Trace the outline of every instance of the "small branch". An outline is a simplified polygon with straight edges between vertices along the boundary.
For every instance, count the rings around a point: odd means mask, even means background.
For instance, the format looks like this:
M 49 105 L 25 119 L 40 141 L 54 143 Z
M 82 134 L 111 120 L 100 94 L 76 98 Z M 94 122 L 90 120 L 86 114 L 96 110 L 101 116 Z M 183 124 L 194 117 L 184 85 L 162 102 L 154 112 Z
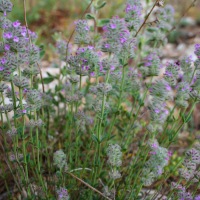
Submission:
M 157 4 L 158 4 L 159 0 L 156 0 L 156 1 L 150 11 L 145 18 L 145 20 L 144 21 L 135 35 L 136 38 L 138 34 L 146 23 L 147 20 L 153 11 Z
M 66 52 L 66 60 L 68 56 L 68 52 L 69 44 L 75 32 L 75 27 L 71 34 L 67 43 Z M 91 0 L 90 4 L 88 5 L 81 17 L 82 20 L 83 18 L 90 7 L 94 1 L 95 0 Z
M 68 174 L 79 181 L 83 184 L 91 189 L 102 196 L 103 197 L 107 199 L 108 200 L 113 200 L 111 198 L 107 197 L 102 193 L 87 183 L 79 178 L 73 174 L 69 172 L 65 172 Z

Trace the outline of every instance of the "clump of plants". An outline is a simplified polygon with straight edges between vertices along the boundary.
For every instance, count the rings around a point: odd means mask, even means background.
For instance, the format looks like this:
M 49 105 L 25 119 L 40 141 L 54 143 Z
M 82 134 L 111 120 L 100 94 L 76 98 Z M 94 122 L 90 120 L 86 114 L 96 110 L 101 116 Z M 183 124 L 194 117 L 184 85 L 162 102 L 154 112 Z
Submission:
M 21 199 L 56 199 L 60 200 L 77 199 L 83 200 L 106 199 L 187 199 L 195 200 L 199 199 L 199 177 L 200 151 L 199 144 L 186 152 L 185 158 L 179 159 L 176 165 L 171 165 L 170 159 L 173 154 L 172 144 L 178 143 L 178 135 L 190 120 L 194 109 L 200 98 L 200 43 L 194 46 L 195 61 L 188 57 L 164 65 L 161 59 L 163 46 L 167 43 L 167 34 L 174 29 L 174 8 L 170 5 L 163 5 L 163 1 L 157 0 L 153 3 L 150 10 L 142 5 L 140 1 L 132 0 L 125 1 L 124 10 L 124 18 L 116 16 L 110 19 L 99 19 L 98 13 L 107 3 L 103 1 L 92 0 L 82 18 L 75 22 L 75 30 L 69 39 L 65 40 L 59 35 L 55 35 L 56 43 L 55 49 L 58 55 L 59 61 L 53 64 L 59 69 L 59 74 L 48 73 L 48 77 L 43 78 L 41 70 L 40 59 L 43 53 L 36 44 L 37 35 L 28 28 L 25 11 L 25 27 L 18 21 L 10 22 L 8 13 L 12 11 L 13 6 L 10 0 L 0 0 L 0 9 L 2 14 L 0 18 L 0 26 L 2 33 L 0 68 L 0 90 L 1 136 L 0 145 L 3 156 L 1 164 L 1 176 L 4 181 L 8 192 L 7 199 L 13 199 L 14 194 L 18 192 Z M 180 174 L 174 182 L 170 181 L 171 175 L 179 170 Z M 155 15 L 155 21 L 149 21 L 149 17 Z M 45 89 L 47 84 L 52 84 L 49 90 Z M 14 183 L 10 183 L 8 177 L 12 177 Z M 166 181 L 170 182 L 167 186 Z

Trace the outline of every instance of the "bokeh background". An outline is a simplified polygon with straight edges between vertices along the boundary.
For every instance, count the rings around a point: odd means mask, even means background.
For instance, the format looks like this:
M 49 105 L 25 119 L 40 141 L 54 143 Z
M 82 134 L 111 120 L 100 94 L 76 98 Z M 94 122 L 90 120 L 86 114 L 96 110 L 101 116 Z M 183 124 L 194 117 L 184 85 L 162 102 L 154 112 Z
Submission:
M 67 38 L 74 27 L 74 20 L 78 20 L 86 8 L 90 1 L 91 0 L 27 0 L 26 4 L 27 10 L 27 18 L 30 29 L 36 32 L 39 36 L 38 43 L 46 44 L 53 41 L 52 35 L 56 32 L 62 32 L 63 36 Z M 101 11 L 99 14 L 99 18 L 107 18 L 111 17 L 115 15 L 123 16 L 124 4 L 127 0 L 106 0 L 107 4 Z M 177 20 L 182 16 L 187 7 L 191 4 L 192 0 L 165 0 L 165 4 L 171 4 L 175 7 Z M 190 9 L 190 10 L 185 16 L 189 23 L 193 23 L 200 24 L 200 0 L 196 0 L 196 6 Z M 23 6 L 23 2 L 20 0 L 13 0 L 14 8 L 11 14 L 11 17 L 13 20 L 18 19 L 22 22 L 24 21 Z M 151 0 L 143 0 L 143 2 L 148 1 L 151 3 Z

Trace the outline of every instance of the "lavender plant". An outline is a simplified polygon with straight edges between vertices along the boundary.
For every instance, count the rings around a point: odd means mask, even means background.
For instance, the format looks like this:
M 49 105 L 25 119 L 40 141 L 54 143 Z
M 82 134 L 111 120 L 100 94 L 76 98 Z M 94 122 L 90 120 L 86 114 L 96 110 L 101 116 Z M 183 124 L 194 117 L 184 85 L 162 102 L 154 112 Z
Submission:
M 196 43 L 194 51 L 196 61 L 188 57 L 164 65 L 161 58 L 163 46 L 168 41 L 166 36 L 174 24 L 174 8 L 170 5 L 164 6 L 161 1 L 156 0 L 149 12 L 142 5 L 141 1 L 127 0 L 124 6 L 125 13 L 124 18 L 117 16 L 107 19 L 99 19 L 98 13 L 107 3 L 96 0 L 92 0 L 85 12 L 86 16 L 75 22 L 75 30 L 67 42 L 61 35 L 55 35 L 56 45 L 55 49 L 59 60 L 55 65 L 59 70 L 59 75 L 48 73 L 48 77 L 42 79 L 40 67 L 40 48 L 35 44 L 37 35 L 29 29 L 25 19 L 25 27 L 18 21 L 11 22 L 6 14 L 12 11 L 12 3 L 8 0 L 0 0 L 0 11 L 4 13 L 0 18 L 0 26 L 2 33 L 0 68 L 0 93 L 1 133 L 2 139 L 0 143 L 4 156 L 4 161 L 11 174 L 22 199 L 56 199 L 60 200 L 77 199 L 147 199 L 157 199 L 158 195 L 162 196 L 162 188 L 169 190 L 168 199 L 198 199 L 199 183 L 193 191 L 187 190 L 191 183 L 199 181 L 199 148 L 193 149 L 187 152 L 180 174 L 188 183 L 182 186 L 182 177 L 179 183 L 173 184 L 173 189 L 155 186 L 156 181 L 168 180 L 177 168 L 173 168 L 168 175 L 165 167 L 170 167 L 171 151 L 171 145 L 177 143 L 178 135 L 190 120 L 194 109 L 200 98 L 200 66 L 200 45 Z M 146 187 L 153 187 L 158 194 L 141 196 Z M 154 23 L 149 23 L 148 19 L 157 6 Z M 55 87 L 44 90 L 45 85 L 55 81 Z M 74 45 L 70 42 L 74 35 Z M 0 165 L 5 172 L 7 167 Z M 41 83 L 43 90 L 38 89 Z M 91 6 L 91 14 L 87 12 Z M 142 13 L 148 13 L 144 18 Z

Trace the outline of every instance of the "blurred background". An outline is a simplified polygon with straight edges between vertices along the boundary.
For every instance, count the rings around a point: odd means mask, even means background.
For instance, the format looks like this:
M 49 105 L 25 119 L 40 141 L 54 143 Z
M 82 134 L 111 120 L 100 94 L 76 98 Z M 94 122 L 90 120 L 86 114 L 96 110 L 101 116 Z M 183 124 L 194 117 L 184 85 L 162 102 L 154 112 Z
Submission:
M 37 32 L 39 37 L 38 42 L 39 44 L 43 43 L 46 47 L 46 44 L 53 41 L 52 35 L 56 32 L 62 32 L 64 37 L 67 38 L 71 32 L 74 27 L 74 20 L 78 20 L 90 2 L 90 0 L 27 0 L 27 17 L 29 28 L 33 31 Z M 107 4 L 101 11 L 99 14 L 99 18 L 108 18 L 115 15 L 123 16 L 124 5 L 127 0 L 106 0 Z M 196 6 L 190 9 L 190 11 L 186 14 L 185 19 L 181 22 L 185 25 L 190 24 L 188 25 L 200 24 L 200 0 L 196 0 Z M 165 4 L 171 4 L 175 7 L 176 13 L 176 19 L 178 20 L 180 16 L 182 16 L 187 7 L 191 4 L 192 0 L 165 0 Z M 19 19 L 22 23 L 24 21 L 23 8 L 23 4 L 21 0 L 12 0 L 14 7 L 10 17 L 13 20 Z M 143 0 L 144 4 L 146 1 L 151 3 L 155 1 L 147 0 Z

